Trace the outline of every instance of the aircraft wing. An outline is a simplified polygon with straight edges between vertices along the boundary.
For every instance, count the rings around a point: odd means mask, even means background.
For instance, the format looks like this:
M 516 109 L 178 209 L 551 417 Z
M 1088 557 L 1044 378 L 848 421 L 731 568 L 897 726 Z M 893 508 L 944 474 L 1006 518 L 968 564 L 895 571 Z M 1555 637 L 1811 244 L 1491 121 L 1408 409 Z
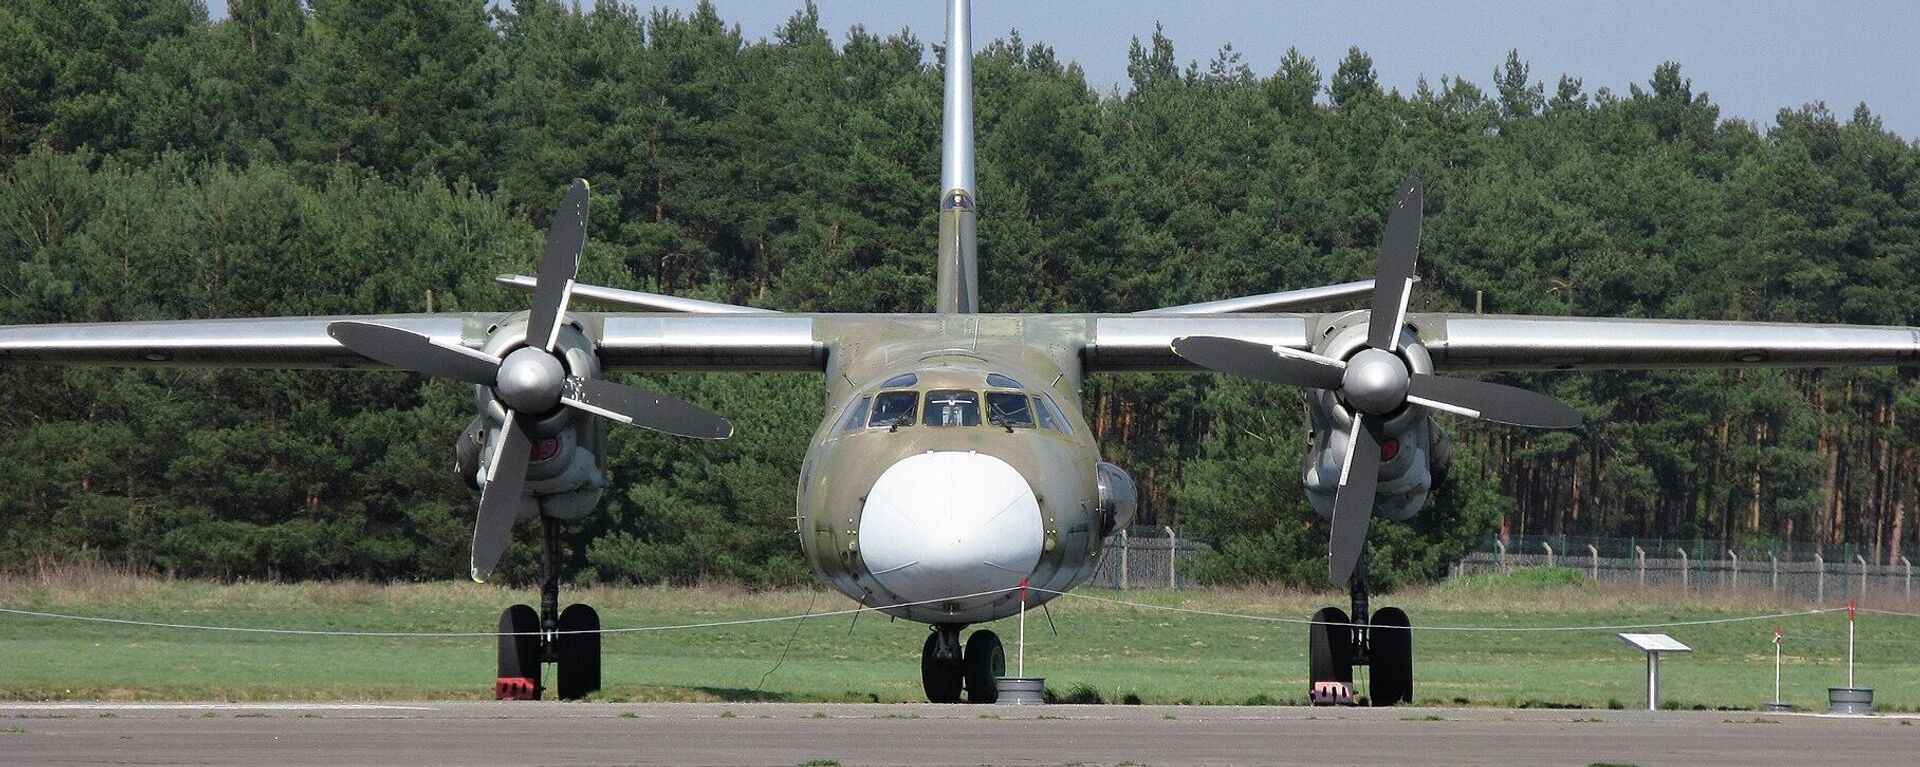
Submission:
M 1717 321 L 1518 316 L 1431 313 L 1408 315 L 1439 370 L 1658 369 L 1758 367 L 1817 367 L 1905 364 L 1920 365 L 1920 328 Z M 1309 337 L 1328 315 L 1247 315 L 1207 316 L 1094 315 L 1083 355 L 1089 372 L 1203 370 L 1171 353 L 1170 342 L 1182 336 L 1222 336 L 1299 349 L 1309 349 Z
M 329 323 L 342 320 L 373 322 L 422 334 L 439 341 L 479 348 L 491 326 L 510 315 L 489 313 L 441 314 L 363 315 L 182 320 L 0 326 L 0 364 L 34 364 L 137 366 L 205 366 L 251 368 L 392 369 L 344 348 L 326 333 Z M 703 369 L 780 370 L 820 370 L 824 368 L 825 346 L 814 339 L 812 319 L 806 315 L 572 314 L 596 341 L 604 363 L 610 369 L 698 370 Z
M 1719 321 L 1433 314 L 1410 317 L 1439 370 L 1653 369 L 1769 367 L 1829 367 L 1920 363 L 1920 328 Z

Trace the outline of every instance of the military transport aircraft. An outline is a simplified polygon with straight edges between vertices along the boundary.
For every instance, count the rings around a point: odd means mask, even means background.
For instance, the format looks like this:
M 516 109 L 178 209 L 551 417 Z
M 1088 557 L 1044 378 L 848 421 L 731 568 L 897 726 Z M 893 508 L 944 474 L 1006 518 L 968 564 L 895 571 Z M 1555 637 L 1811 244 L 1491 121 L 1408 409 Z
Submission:
M 472 544 L 471 577 L 484 580 L 500 560 L 515 522 L 538 517 L 543 531 L 540 606 L 510 606 L 500 620 L 499 697 L 539 697 L 542 663 L 554 663 L 558 698 L 578 698 L 600 685 L 598 618 L 585 604 L 559 611 L 558 524 L 592 513 L 606 489 L 602 418 L 703 440 L 728 437 L 731 423 L 694 405 L 607 381 L 606 371 L 810 371 L 824 374 L 827 407 L 799 472 L 796 520 L 800 543 L 818 579 L 866 606 L 932 626 L 922 649 L 922 680 L 932 702 L 991 701 L 1005 661 L 992 631 L 961 632 L 1021 610 L 1017 586 L 1030 582 L 1033 607 L 1089 579 L 1106 536 L 1128 524 L 1137 504 L 1134 484 L 1122 468 L 1102 461 L 1077 396 L 1085 376 L 1111 371 L 1211 371 L 1310 388 L 1311 436 L 1303 479 L 1314 509 L 1331 520 L 1330 577 L 1350 588 L 1350 611 L 1324 607 L 1310 632 L 1311 692 L 1317 702 L 1352 702 L 1354 665 L 1371 665 L 1369 697 L 1377 705 L 1412 700 L 1412 651 L 1408 617 L 1395 607 L 1369 612 L 1364 552 L 1371 517 L 1406 520 L 1420 511 L 1452 448 L 1433 411 L 1523 426 L 1561 429 L 1579 424 L 1581 414 L 1545 395 L 1437 373 L 1463 371 L 1913 364 L 1920 359 L 1920 332 L 1914 328 L 1408 313 L 1419 243 L 1423 187 L 1409 179 L 1392 205 L 1374 280 L 1123 314 L 980 314 L 977 290 L 969 10 L 966 0 L 949 0 L 936 312 L 929 314 L 810 314 L 782 312 L 575 283 L 586 232 L 588 185 L 576 179 L 560 205 L 535 277 L 505 276 L 500 281 L 532 292 L 531 311 L 0 326 L 0 363 L 403 369 L 473 384 L 478 415 L 456 442 L 458 471 L 481 492 Z M 1361 297 L 1371 302 L 1365 310 L 1298 313 Z M 633 311 L 575 312 L 573 298 Z

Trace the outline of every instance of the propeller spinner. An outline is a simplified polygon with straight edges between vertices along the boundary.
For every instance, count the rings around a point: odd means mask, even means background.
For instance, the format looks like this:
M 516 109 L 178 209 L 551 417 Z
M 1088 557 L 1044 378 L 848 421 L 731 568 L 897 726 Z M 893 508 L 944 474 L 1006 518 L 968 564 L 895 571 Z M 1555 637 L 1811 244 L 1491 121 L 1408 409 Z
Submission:
M 1257 380 L 1332 391 L 1352 412 L 1347 452 L 1335 497 L 1330 544 L 1330 576 L 1336 584 L 1350 581 L 1362 555 L 1373 509 L 1381 459 L 1381 431 L 1389 418 L 1408 403 L 1504 424 L 1559 429 L 1578 427 L 1582 414 L 1548 395 L 1499 384 L 1420 373 L 1410 367 L 1398 348 L 1414 277 L 1422 212 L 1423 187 L 1418 178 L 1406 180 L 1389 218 L 1378 258 L 1366 346 L 1343 361 L 1311 352 L 1223 337 L 1193 336 L 1173 340 L 1174 353 L 1208 369 Z
M 585 180 L 575 179 L 559 206 L 542 255 L 524 344 L 500 357 L 395 327 L 356 321 L 332 322 L 327 331 L 337 342 L 359 354 L 401 369 L 488 387 L 508 414 L 495 442 L 477 515 L 472 547 L 471 576 L 478 582 L 490 575 L 504 553 L 513 523 L 536 502 L 523 493 L 532 447 L 519 415 L 538 416 L 562 406 L 665 433 L 703 439 L 724 439 L 733 433 L 728 420 L 685 401 L 607 381 L 570 375 L 559 355 L 559 336 L 585 241 L 589 187 Z

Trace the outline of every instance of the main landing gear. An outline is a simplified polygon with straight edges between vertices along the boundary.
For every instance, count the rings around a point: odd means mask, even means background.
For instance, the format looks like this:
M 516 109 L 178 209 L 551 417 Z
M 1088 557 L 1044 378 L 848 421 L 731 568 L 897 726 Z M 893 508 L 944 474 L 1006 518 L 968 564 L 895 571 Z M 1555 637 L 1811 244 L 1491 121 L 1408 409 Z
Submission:
M 1002 643 L 995 633 L 989 630 L 975 631 L 967 640 L 963 651 L 959 636 L 965 626 L 958 624 L 934 625 L 922 648 L 922 678 L 927 699 L 933 703 L 960 703 L 964 692 L 967 703 L 994 703 L 997 699 L 997 678 L 1005 675 L 1005 656 Z
M 497 680 L 495 691 L 497 700 L 538 700 L 546 689 L 542 683 L 541 664 L 551 663 L 556 665 L 557 699 L 578 700 L 601 688 L 599 618 L 594 609 L 584 604 L 569 605 L 563 612 L 559 608 L 559 554 L 558 521 L 543 516 L 539 611 L 520 603 L 503 610 L 499 623 Z
M 1310 699 L 1314 705 L 1354 705 L 1353 666 L 1370 666 L 1369 696 L 1363 700 L 1372 706 L 1389 706 L 1413 700 L 1412 644 L 1409 618 L 1403 610 L 1395 607 L 1383 608 L 1369 616 L 1366 560 L 1364 555 L 1350 583 L 1351 617 L 1335 607 L 1325 607 L 1315 613 L 1309 629 Z

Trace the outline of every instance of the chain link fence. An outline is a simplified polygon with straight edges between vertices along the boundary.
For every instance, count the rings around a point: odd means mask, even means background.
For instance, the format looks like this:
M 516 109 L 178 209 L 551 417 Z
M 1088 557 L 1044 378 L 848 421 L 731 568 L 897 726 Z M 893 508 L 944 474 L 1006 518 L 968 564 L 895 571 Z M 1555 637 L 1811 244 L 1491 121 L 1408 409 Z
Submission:
M 1138 589 L 1176 589 L 1193 587 L 1196 583 L 1192 576 L 1193 565 L 1206 550 L 1206 545 L 1180 538 L 1172 528 L 1136 526 L 1110 536 L 1096 566 L 1095 573 L 1087 585 L 1121 590 Z
M 1585 538 L 1565 536 L 1514 536 L 1504 539 L 1492 537 L 1454 567 L 1454 577 L 1487 572 L 1508 572 L 1518 567 L 1562 566 L 1576 569 L 1601 582 L 1691 593 L 1742 593 L 1803 600 L 1817 604 L 1843 603 L 1850 599 L 1912 600 L 1914 575 L 1911 558 L 1919 553 L 1877 556 L 1847 544 L 1827 546 L 1804 543 L 1782 543 L 1732 546 L 1705 540 L 1617 538 Z

